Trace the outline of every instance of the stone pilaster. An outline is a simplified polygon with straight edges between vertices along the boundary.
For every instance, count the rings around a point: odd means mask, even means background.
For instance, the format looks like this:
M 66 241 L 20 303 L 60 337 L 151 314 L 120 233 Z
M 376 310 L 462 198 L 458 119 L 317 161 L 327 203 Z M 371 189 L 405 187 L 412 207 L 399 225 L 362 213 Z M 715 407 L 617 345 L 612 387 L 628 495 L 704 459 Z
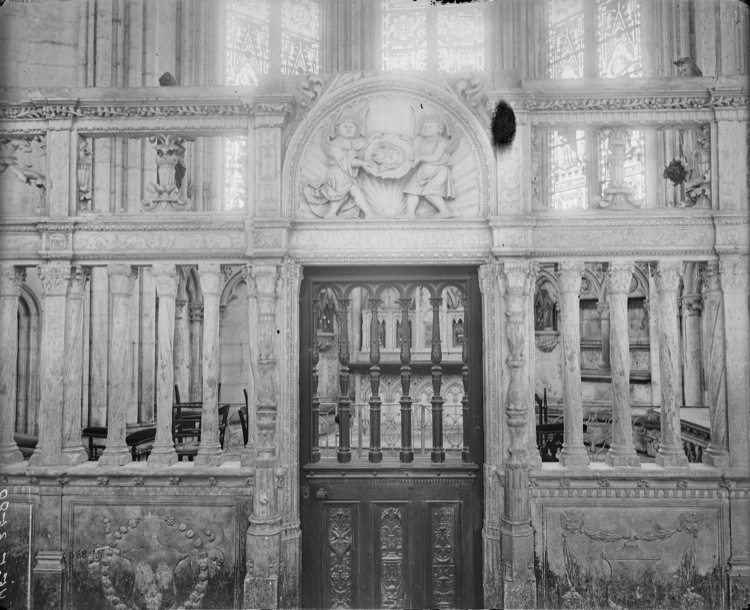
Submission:
M 83 303 L 88 273 L 80 267 L 72 267 L 67 294 L 66 314 L 67 322 L 65 346 L 66 357 L 64 366 L 65 384 L 64 390 L 62 463 L 71 465 L 80 464 L 88 459 L 81 441 L 81 411 L 83 382 L 82 378 L 83 366 Z
M 11 265 L 3 264 L 0 268 L 0 424 L 0 465 L 14 463 L 23 460 L 23 456 L 17 447 L 14 439 L 15 425 L 17 385 L 18 319 L 17 315 L 20 289 L 26 275 L 22 269 Z
M 512 261 L 504 263 L 503 270 L 505 285 L 505 334 L 508 348 L 506 362 L 509 373 L 509 380 L 505 403 L 505 414 L 510 440 L 509 453 L 504 465 L 504 490 L 503 515 L 501 525 L 501 539 L 503 574 L 503 607 L 519 608 L 536 607 L 536 585 L 533 567 L 534 556 L 533 541 L 533 531 L 530 524 L 530 508 L 528 490 L 529 452 L 526 429 L 528 423 L 529 395 L 524 374 L 526 368 L 529 334 L 525 316 L 527 312 L 525 294 L 531 276 L 528 261 Z
M 202 341 L 203 319 L 203 303 L 190 303 L 189 309 L 189 400 L 194 401 L 202 401 Z
M 137 275 L 137 270 L 127 264 L 112 264 L 107 266 L 111 297 L 112 324 L 110 336 L 108 414 L 108 434 L 105 448 L 99 460 L 99 466 L 124 465 L 132 459 L 125 442 L 126 420 L 126 402 L 129 395 L 128 364 L 130 356 L 129 325 L 133 286 Z
M 558 277 L 560 294 L 563 373 L 564 442 L 560 457 L 560 464 L 567 467 L 586 467 L 589 463 L 589 458 L 583 443 L 583 414 L 581 384 L 580 351 L 580 326 L 579 319 L 580 313 L 579 296 L 584 264 L 578 261 L 565 261 L 559 264 Z
M 224 462 L 224 455 L 219 441 L 218 392 L 220 358 L 219 311 L 221 293 L 223 286 L 223 278 L 220 264 L 208 264 L 200 263 L 198 269 L 203 297 L 203 334 L 202 369 L 203 389 L 202 393 L 203 409 L 201 424 L 201 443 L 194 462 L 199 465 L 218 466 Z
M 486 449 L 484 470 L 485 510 L 482 534 L 483 542 L 483 561 L 484 601 L 485 606 L 498 608 L 503 606 L 503 592 L 501 568 L 502 554 L 500 526 L 503 514 L 503 491 L 504 481 L 501 475 L 505 446 L 502 421 L 503 396 L 501 386 L 502 375 L 499 370 L 505 350 L 500 339 L 502 333 L 499 329 L 501 312 L 500 283 L 498 279 L 498 264 L 491 262 L 479 267 L 479 284 L 482 297 L 483 333 L 485 344 L 498 346 L 496 350 L 486 350 L 484 357 L 485 374 L 484 379 L 484 391 L 485 403 L 498 406 L 493 409 L 488 409 L 485 415 L 485 427 Z
M 696 293 L 682 297 L 683 335 L 683 380 L 684 406 L 690 407 L 703 405 L 702 376 L 701 318 L 702 302 L 702 297 Z
M 728 437 L 730 460 L 730 466 L 747 469 L 750 465 L 750 439 L 748 433 L 750 422 L 748 407 L 750 364 L 750 321 L 748 313 L 748 257 L 739 255 L 723 255 L 719 261 L 719 271 L 723 296 L 725 326 L 726 374 L 728 420 L 732 423 L 728 430 Z
M 175 304 L 174 360 L 174 384 L 178 387 L 180 394 L 180 400 L 186 402 L 190 400 L 190 377 L 189 373 L 190 353 L 190 329 L 188 307 L 186 299 L 176 299 Z
M 703 311 L 702 316 L 705 326 L 705 342 L 704 348 L 705 368 L 705 382 L 707 390 L 710 419 L 711 440 L 703 458 L 703 463 L 717 467 L 729 466 L 729 454 L 727 442 L 727 401 L 724 310 L 718 262 L 710 261 L 703 274 Z
M 285 100 L 256 98 L 257 100 L 253 107 L 256 150 L 256 157 L 259 161 L 256 165 L 255 183 L 256 187 L 255 200 L 255 216 L 262 218 L 278 218 L 284 216 L 283 204 L 281 200 L 281 182 L 280 177 L 282 165 L 282 129 L 284 125 L 286 116 L 291 110 L 291 104 Z
M 255 489 L 249 527 L 247 531 L 247 568 L 244 587 L 245 607 L 278 608 L 278 581 L 281 546 L 281 516 L 279 508 L 279 497 L 285 474 L 284 470 L 278 467 L 278 456 L 276 448 L 276 429 L 279 383 L 277 333 L 278 326 L 277 313 L 278 297 L 282 294 L 284 282 L 276 265 L 265 262 L 245 268 L 245 277 L 250 297 L 250 328 L 256 330 L 250 342 L 252 381 L 252 391 L 249 397 L 249 421 L 255 420 L 255 447 L 247 446 L 241 458 L 242 466 L 255 466 Z
M 108 366 L 109 330 L 110 311 L 109 306 L 109 282 L 106 267 L 92 267 L 91 274 L 91 292 L 90 349 L 89 359 L 90 383 L 90 412 L 88 426 L 105 426 L 107 421 L 106 413 L 107 409 Z
M 623 467 L 640 467 L 640 461 L 634 449 L 632 431 L 632 420 L 629 400 L 630 368 L 627 301 L 635 265 L 631 262 L 611 262 L 609 266 L 607 278 L 607 290 L 609 297 L 610 319 L 610 345 L 611 379 L 613 392 L 612 437 L 611 445 L 606 457 L 607 465 Z
M 38 425 L 39 435 L 39 443 L 30 461 L 31 465 L 60 465 L 62 457 L 62 444 L 65 348 L 65 305 L 70 269 L 69 265 L 57 264 L 42 264 L 36 269 L 44 289 L 44 311 L 41 344 L 41 384 Z
M 679 388 L 679 324 L 677 308 L 677 294 L 680 280 L 682 264 L 674 261 L 660 261 L 654 271 L 659 303 L 659 346 L 661 389 L 661 443 L 656 458 L 656 463 L 665 468 L 687 467 L 688 461 L 681 444 L 679 402 L 678 396 Z
M 609 371 L 611 366 L 610 357 L 610 335 L 611 331 L 610 326 L 610 305 L 607 301 L 597 303 L 597 310 L 599 314 L 602 343 L 602 361 L 599 368 L 603 371 Z
M 178 276 L 175 265 L 167 264 L 153 264 L 152 275 L 158 301 L 157 325 L 158 345 L 156 377 L 156 435 L 153 448 L 148 458 L 148 466 L 167 466 L 177 462 L 177 455 L 174 446 L 172 431 L 172 411 L 174 378 L 173 349 L 175 322 L 175 302 L 178 283 Z

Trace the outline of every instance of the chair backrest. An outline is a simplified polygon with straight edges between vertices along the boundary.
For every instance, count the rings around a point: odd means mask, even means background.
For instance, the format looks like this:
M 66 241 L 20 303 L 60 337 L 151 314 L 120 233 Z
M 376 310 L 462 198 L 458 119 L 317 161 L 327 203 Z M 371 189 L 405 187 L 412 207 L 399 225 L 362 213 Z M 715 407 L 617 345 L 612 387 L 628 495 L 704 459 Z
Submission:
M 173 437 L 176 442 L 183 442 L 187 439 L 200 441 L 202 406 L 202 402 L 190 402 L 188 403 L 176 403 L 173 407 L 173 416 L 172 420 L 173 426 Z
M 244 445 L 247 445 L 249 435 L 248 426 L 246 407 L 238 409 L 238 413 L 242 430 L 244 442 Z
M 245 405 L 246 411 L 248 408 L 248 397 L 247 390 L 243 388 L 244 399 L 245 401 Z
M 219 406 L 219 422 L 220 444 L 223 450 L 224 444 L 224 437 L 227 424 L 228 417 L 230 409 L 230 403 Z
M 177 384 L 174 384 L 174 400 L 175 404 L 179 404 L 181 403 L 180 396 L 179 388 Z

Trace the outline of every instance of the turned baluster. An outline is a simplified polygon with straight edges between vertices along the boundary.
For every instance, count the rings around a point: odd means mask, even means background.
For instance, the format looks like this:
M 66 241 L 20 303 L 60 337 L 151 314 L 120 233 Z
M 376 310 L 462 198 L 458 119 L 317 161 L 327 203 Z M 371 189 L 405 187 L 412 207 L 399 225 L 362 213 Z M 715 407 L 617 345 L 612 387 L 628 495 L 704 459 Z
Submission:
M 321 458 L 319 443 L 320 401 L 318 392 L 319 378 L 317 367 L 319 360 L 319 349 L 317 337 L 320 313 L 320 307 L 319 300 L 316 299 L 314 304 L 313 313 L 313 331 L 312 354 L 312 462 L 316 464 Z
M 370 370 L 371 395 L 369 400 L 370 414 L 370 439 L 369 462 L 378 463 L 382 461 L 381 438 L 381 400 L 379 396 L 380 372 L 379 364 L 380 360 L 380 341 L 378 311 L 379 299 L 369 299 L 369 306 L 371 314 L 370 337 L 370 351 L 369 356 L 371 365 Z
M 341 366 L 339 376 L 340 394 L 338 402 L 339 432 L 339 445 L 337 451 L 337 461 L 343 463 L 351 462 L 350 434 L 350 411 L 351 399 L 349 395 L 350 376 L 349 363 L 348 316 L 349 299 L 341 299 L 340 304 L 339 347 L 339 362 Z
M 432 442 L 431 461 L 435 463 L 445 462 L 445 452 L 443 446 L 443 399 L 440 394 L 442 381 L 442 370 L 441 366 L 442 357 L 440 333 L 440 310 L 443 298 L 430 298 L 433 312 L 431 351 L 433 396 L 431 400 L 432 412 Z
M 402 447 L 400 451 L 400 462 L 409 463 L 413 461 L 414 455 L 412 444 L 412 400 L 410 395 L 411 375 L 410 361 L 411 341 L 409 323 L 409 308 L 412 302 L 412 298 L 400 298 L 399 302 L 401 306 L 400 347 L 401 375 L 401 396 L 400 400 L 401 422 L 401 431 Z
M 462 381 L 464 393 L 461 400 L 462 408 L 463 434 L 462 462 L 470 462 L 469 448 L 470 438 L 469 403 L 469 377 L 468 354 L 468 326 L 467 313 L 468 297 L 462 297 L 461 301 L 463 309 L 464 323 L 464 331 L 462 339 Z

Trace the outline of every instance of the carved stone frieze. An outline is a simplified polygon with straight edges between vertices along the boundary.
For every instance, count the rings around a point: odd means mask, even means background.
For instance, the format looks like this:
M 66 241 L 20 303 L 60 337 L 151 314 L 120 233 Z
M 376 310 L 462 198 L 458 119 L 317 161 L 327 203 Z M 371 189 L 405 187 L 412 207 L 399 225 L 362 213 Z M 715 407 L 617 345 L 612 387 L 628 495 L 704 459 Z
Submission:
M 525 100 L 524 109 L 530 111 L 598 111 L 621 110 L 693 110 L 711 108 L 741 108 L 747 105 L 747 97 L 740 95 L 712 95 L 632 96 L 624 97 L 619 95 L 610 97 L 570 97 L 558 96 L 553 98 L 540 96 Z

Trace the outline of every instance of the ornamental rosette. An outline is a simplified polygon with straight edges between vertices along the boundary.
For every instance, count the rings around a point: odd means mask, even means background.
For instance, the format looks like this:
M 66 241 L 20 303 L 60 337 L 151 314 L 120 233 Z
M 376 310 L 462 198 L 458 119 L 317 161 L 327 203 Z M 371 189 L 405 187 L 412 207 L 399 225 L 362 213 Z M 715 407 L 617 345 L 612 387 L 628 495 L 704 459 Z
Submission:
M 582 512 L 578 511 L 564 511 L 560 516 L 561 527 L 568 532 L 579 532 L 583 529 L 584 523 L 584 517 Z
M 704 515 L 697 513 L 687 512 L 679 515 L 679 521 L 681 529 L 690 533 L 695 537 L 697 537 L 698 532 L 703 529 L 703 523 Z

